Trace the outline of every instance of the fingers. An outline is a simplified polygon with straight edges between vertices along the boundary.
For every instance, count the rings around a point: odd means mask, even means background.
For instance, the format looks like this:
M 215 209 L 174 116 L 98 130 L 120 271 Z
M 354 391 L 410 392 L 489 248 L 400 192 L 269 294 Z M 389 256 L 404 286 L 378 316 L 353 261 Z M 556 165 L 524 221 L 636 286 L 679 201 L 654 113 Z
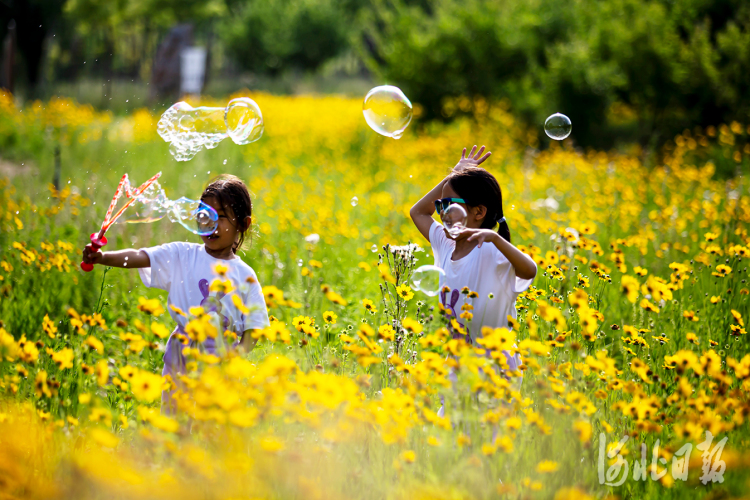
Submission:
M 476 160 L 481 156 L 485 149 L 485 146 L 483 145 L 476 154 L 473 159 Z
M 488 152 L 477 161 L 477 165 L 478 165 L 482 163 L 488 158 L 490 157 L 492 153 L 488 151 Z
M 464 147 L 462 152 L 461 159 L 462 160 L 464 160 L 466 157 L 466 148 Z
M 478 146 L 474 145 L 470 152 L 469 157 L 473 157 Z

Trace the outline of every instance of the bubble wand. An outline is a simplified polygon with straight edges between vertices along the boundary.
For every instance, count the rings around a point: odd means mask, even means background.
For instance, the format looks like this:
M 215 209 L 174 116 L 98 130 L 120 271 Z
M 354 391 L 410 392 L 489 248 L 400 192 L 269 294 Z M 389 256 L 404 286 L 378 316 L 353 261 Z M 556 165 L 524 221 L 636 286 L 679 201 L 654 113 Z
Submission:
M 161 172 L 159 172 L 136 189 L 131 191 L 127 173 L 124 174 L 119 183 L 106 214 L 99 233 L 92 233 L 90 236 L 92 250 L 98 250 L 107 244 L 107 240 L 105 234 L 109 228 L 140 195 L 160 177 Z M 116 204 L 123 192 L 129 200 L 112 216 Z M 86 272 L 93 270 L 93 265 L 81 261 L 80 268 Z

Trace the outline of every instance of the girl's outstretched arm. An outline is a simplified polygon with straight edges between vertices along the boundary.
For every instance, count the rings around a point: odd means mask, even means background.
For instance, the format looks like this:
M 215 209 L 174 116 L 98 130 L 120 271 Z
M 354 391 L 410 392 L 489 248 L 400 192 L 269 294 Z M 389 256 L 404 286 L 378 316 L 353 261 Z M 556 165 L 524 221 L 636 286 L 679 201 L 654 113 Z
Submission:
M 442 193 L 443 187 L 447 181 L 447 177 L 420 199 L 410 210 L 410 216 L 421 234 L 429 241 L 429 231 L 433 221 L 432 216 L 435 211 L 434 202 L 442 197 Z M 491 156 L 491 152 L 482 155 L 486 146 L 482 146 L 478 152 L 475 144 L 467 157 L 466 152 L 466 148 L 463 149 L 461 158 L 452 170 L 459 171 L 469 166 L 478 166 Z
M 145 251 L 136 249 L 127 249 L 116 251 L 103 252 L 100 250 L 93 250 L 90 244 L 83 249 L 83 262 L 90 264 L 99 264 L 112 267 L 129 268 L 143 268 L 150 267 L 150 259 Z

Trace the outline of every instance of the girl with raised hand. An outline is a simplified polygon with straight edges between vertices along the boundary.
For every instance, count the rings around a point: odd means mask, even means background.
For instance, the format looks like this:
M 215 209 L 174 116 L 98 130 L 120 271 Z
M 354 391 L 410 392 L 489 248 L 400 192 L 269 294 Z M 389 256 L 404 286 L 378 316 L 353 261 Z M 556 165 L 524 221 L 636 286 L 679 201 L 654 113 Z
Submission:
M 170 316 L 178 323 L 168 340 L 164 357 L 163 375 L 170 375 L 175 382 L 178 375 L 186 372 L 183 340 L 188 338 L 185 329 L 189 320 L 185 314 L 190 308 L 200 306 L 211 317 L 217 331 L 216 339 L 209 336 L 200 346 L 194 339 L 189 342 L 189 347 L 198 347 L 208 353 L 217 354 L 217 343 L 221 343 L 225 331 L 234 332 L 238 337 L 233 346 L 250 351 L 257 341 L 251 335 L 252 331 L 270 326 L 262 290 L 254 270 L 236 254 L 251 226 L 252 202 L 246 186 L 238 177 L 223 174 L 212 181 L 203 192 L 201 201 L 212 207 L 218 214 L 218 226 L 211 235 L 201 236 L 203 244 L 174 242 L 148 248 L 102 252 L 87 245 L 83 252 L 83 262 L 123 268 L 137 268 L 145 286 L 167 291 Z M 174 409 L 171 394 L 165 391 L 162 395 L 162 409 L 170 412 Z M 225 283 L 213 292 L 211 285 L 217 278 Z
M 492 154 L 482 146 L 479 151 L 475 145 L 467 157 L 465 147 L 461 158 L 450 174 L 414 205 L 410 211 L 411 218 L 423 236 L 430 242 L 434 255 L 434 263 L 446 273 L 441 279 L 439 296 L 442 305 L 463 330 L 468 326 L 461 317 L 463 310 L 469 310 L 472 316 L 470 335 L 463 337 L 470 343 L 475 344 L 483 327 L 508 327 L 508 317 L 517 318 L 515 306 L 517 296 L 529 287 L 536 275 L 537 269 L 535 262 L 511 243 L 510 230 L 503 211 L 501 188 L 493 175 L 479 167 Z M 463 206 L 467 214 L 466 226 L 454 237 L 431 217 L 437 209 L 440 214 L 453 203 Z M 519 355 L 504 350 L 510 371 L 517 371 L 521 361 Z

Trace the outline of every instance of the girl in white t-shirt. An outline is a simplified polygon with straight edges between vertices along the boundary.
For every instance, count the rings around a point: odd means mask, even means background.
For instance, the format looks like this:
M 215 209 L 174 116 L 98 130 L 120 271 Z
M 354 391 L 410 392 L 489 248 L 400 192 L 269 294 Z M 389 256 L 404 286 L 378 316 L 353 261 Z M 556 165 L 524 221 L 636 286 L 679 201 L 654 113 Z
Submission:
M 233 346 L 245 350 L 251 350 L 255 344 L 250 331 L 269 326 L 269 320 L 261 286 L 253 269 L 236 254 L 251 226 L 252 202 L 246 186 L 238 177 L 224 174 L 211 182 L 203 192 L 200 200 L 215 209 L 219 217 L 216 232 L 202 237 L 203 244 L 175 242 L 148 248 L 102 252 L 87 245 L 83 252 L 83 262 L 117 267 L 138 269 L 144 285 L 168 291 L 168 304 L 186 312 L 192 307 L 201 306 L 212 318 L 218 332 L 217 339 L 209 337 L 199 346 L 192 340 L 188 345 L 200 348 L 214 355 L 225 331 L 235 332 L 237 339 Z M 183 354 L 186 326 L 189 319 L 169 307 L 170 314 L 177 324 L 167 343 L 164 358 L 163 375 L 170 375 L 176 383 L 177 375 L 185 372 L 185 358 Z M 211 283 L 218 278 L 231 281 L 233 290 L 210 291 Z M 172 411 L 171 396 L 163 392 L 162 407 Z M 237 298 L 245 308 L 245 313 L 236 305 Z M 221 277 L 216 272 L 224 273 Z
M 435 264 L 446 273 L 440 284 L 440 303 L 460 326 L 468 330 L 471 335 L 464 337 L 468 342 L 475 344 L 483 326 L 495 328 L 508 326 L 508 316 L 516 318 L 515 302 L 518 295 L 528 288 L 536 275 L 536 264 L 531 258 L 512 245 L 509 228 L 503 213 L 501 190 L 497 181 L 488 171 L 478 167 L 491 155 L 483 146 L 478 150 L 475 145 L 467 157 L 465 147 L 461 159 L 450 174 L 413 206 L 410 211 L 411 218 L 423 236 L 429 240 L 434 254 Z M 452 203 L 460 204 L 467 212 L 466 226 L 453 238 L 432 216 L 437 208 L 441 214 Z M 510 370 L 516 371 L 521 361 L 519 355 L 504 351 Z M 460 317 L 466 308 L 473 315 L 469 325 Z

